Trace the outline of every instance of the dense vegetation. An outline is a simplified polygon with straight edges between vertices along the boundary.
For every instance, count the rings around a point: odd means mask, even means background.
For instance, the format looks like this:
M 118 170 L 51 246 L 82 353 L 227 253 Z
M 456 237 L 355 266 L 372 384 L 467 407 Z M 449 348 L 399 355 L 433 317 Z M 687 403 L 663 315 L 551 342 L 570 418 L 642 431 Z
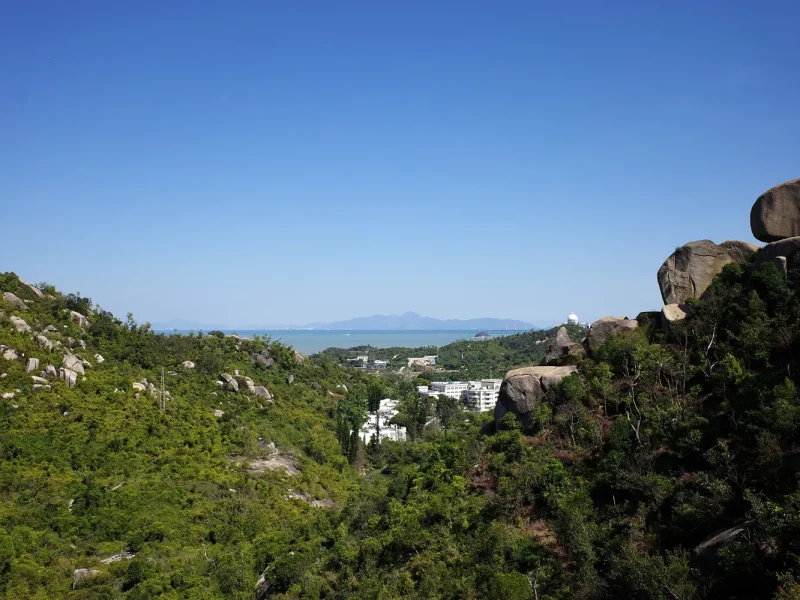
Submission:
M 298 361 L 293 350 L 261 339 L 245 340 L 214 336 L 162 336 L 96 309 L 84 334 L 67 318 L 66 307 L 88 314 L 89 301 L 44 287 L 53 298 L 36 299 L 10 274 L 0 277 L 0 288 L 32 301 L 24 312 L 4 302 L 0 319 L 0 343 L 55 365 L 64 352 L 50 353 L 9 325 L 10 315 L 21 316 L 37 330 L 50 323 L 59 329 L 52 339 L 81 338 L 88 344 L 81 357 L 101 353 L 106 361 L 92 366 L 74 389 L 53 381 L 51 392 L 34 393 L 22 360 L 1 361 L 0 391 L 22 390 L 0 405 L 0 588 L 8 598 L 252 598 L 260 575 L 263 598 L 479 598 L 502 599 L 611 598 L 800 598 L 800 488 L 796 472 L 800 447 L 800 400 L 797 393 L 800 338 L 800 263 L 792 259 L 787 277 L 773 265 L 727 265 L 700 301 L 693 302 L 694 315 L 665 332 L 656 323 L 613 338 L 541 402 L 529 427 L 507 414 L 489 436 L 480 433 L 492 416 L 461 415 L 445 403 L 424 404 L 413 393 L 413 379 L 376 378 L 323 359 Z M 400 394 L 411 441 L 363 446 L 351 433 L 382 394 Z M 300 473 L 255 472 L 233 457 L 256 460 L 270 440 L 295 461 Z M 224 390 L 214 383 L 220 373 L 236 369 L 270 388 L 272 403 Z M 178 374 L 166 376 L 172 397 L 163 413 L 156 397 L 143 393 L 137 399 L 131 385 L 142 377 L 158 382 L 161 366 Z M 103 571 L 71 587 L 73 569 L 83 566 Z M 486 349 L 493 342 L 464 342 L 486 354 L 482 361 L 507 360 Z M 99 560 L 125 549 L 137 556 L 106 565 Z M 267 347 L 276 364 L 267 367 L 250 360 Z M 424 427 L 437 414 L 442 428 Z M 195 361 L 195 370 L 180 369 L 183 360 Z

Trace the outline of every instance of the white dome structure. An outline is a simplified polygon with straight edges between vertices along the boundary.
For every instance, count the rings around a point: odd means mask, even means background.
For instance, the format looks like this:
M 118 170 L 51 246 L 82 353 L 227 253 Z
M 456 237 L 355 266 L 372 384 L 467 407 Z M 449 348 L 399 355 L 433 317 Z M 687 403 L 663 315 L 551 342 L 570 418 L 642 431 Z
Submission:
M 566 321 L 570 324 L 575 325 L 579 324 L 579 320 L 577 315 L 573 313 L 571 313 L 568 317 L 568 321 Z

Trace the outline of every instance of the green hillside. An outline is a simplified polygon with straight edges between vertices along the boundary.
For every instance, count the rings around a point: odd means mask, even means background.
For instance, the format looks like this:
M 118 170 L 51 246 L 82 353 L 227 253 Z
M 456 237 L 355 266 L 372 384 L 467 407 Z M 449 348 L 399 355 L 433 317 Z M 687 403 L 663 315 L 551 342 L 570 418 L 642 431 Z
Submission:
M 800 598 L 800 489 L 796 459 L 800 450 L 800 400 L 797 393 L 800 338 L 800 260 L 789 259 L 786 276 L 773 262 L 727 264 L 700 300 L 689 300 L 688 317 L 664 327 L 643 317 L 637 328 L 608 338 L 578 364 L 578 372 L 552 387 L 532 409 L 525 423 L 510 413 L 494 424 L 490 414 L 466 415 L 447 402 L 420 401 L 409 378 L 369 376 L 323 357 L 305 359 L 281 344 L 216 335 L 164 337 L 129 319 L 124 324 L 86 299 L 41 284 L 42 297 L 9 273 L 0 277 L 0 312 L 0 589 L 6 598 L 205 598 L 520 599 L 615 598 Z M 460 369 L 463 350 L 470 370 L 538 363 L 538 333 L 482 342 L 459 342 L 439 351 L 445 366 Z M 352 433 L 384 394 L 399 398 L 410 441 L 363 445 Z M 69 388 L 69 374 L 57 370 L 76 361 L 84 370 Z M 26 374 L 31 357 L 40 363 Z

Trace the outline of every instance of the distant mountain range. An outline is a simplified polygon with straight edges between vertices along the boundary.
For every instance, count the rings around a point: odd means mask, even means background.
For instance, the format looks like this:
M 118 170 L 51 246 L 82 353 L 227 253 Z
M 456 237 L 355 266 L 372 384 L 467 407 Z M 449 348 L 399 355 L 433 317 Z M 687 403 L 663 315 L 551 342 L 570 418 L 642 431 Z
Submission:
M 327 323 L 312 323 L 303 327 L 311 329 L 346 330 L 463 330 L 478 329 L 493 330 L 516 329 L 537 329 L 534 325 L 519 320 L 491 318 L 459 319 L 439 319 L 423 316 L 413 312 L 407 312 L 402 315 L 377 315 Z
M 410 311 L 401 315 L 391 314 L 387 315 L 383 314 L 332 322 L 316 322 L 303 325 L 286 325 L 282 324 L 250 325 L 233 327 L 229 325 L 208 324 L 182 319 L 175 319 L 151 324 L 154 330 L 192 330 L 197 331 L 224 330 L 283 330 L 287 329 L 338 330 L 492 330 L 519 330 L 540 329 L 535 325 L 520 320 L 491 318 L 459 319 L 439 319 L 423 316 Z

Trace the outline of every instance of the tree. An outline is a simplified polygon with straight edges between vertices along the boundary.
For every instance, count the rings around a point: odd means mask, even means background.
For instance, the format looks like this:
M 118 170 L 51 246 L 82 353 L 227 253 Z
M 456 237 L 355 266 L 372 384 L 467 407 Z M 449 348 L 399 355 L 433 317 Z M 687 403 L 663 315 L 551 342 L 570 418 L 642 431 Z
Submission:
M 462 412 L 460 400 L 444 394 L 438 394 L 435 404 L 436 415 L 438 420 L 444 431 L 446 438 L 448 430 L 453 424 L 459 420 Z

